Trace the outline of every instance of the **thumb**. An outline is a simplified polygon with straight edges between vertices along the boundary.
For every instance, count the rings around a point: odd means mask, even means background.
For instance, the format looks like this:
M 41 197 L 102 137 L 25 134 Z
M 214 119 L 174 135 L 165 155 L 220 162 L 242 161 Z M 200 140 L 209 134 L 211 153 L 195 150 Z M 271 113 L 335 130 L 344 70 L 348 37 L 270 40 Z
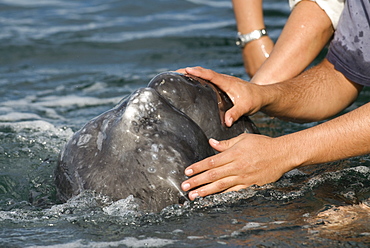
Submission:
M 185 68 L 179 68 L 181 69 L 177 69 L 175 72 L 183 74 L 186 74 L 187 73 Z
M 202 67 L 198 66 L 196 67 L 189 67 L 185 68 L 185 72 L 194 76 L 198 77 L 211 81 L 214 79 L 215 73 L 215 72 L 209 69 L 206 69 Z
M 235 121 L 237 121 L 243 114 L 243 112 L 236 106 L 238 105 L 234 105 L 233 107 L 228 110 L 225 114 L 225 120 L 224 120 L 227 127 L 231 127 Z
M 211 146 L 211 147 L 220 152 L 222 152 L 228 149 L 238 142 L 241 138 L 241 135 L 238 136 L 228 140 L 219 141 L 212 138 L 209 139 L 209 143 Z

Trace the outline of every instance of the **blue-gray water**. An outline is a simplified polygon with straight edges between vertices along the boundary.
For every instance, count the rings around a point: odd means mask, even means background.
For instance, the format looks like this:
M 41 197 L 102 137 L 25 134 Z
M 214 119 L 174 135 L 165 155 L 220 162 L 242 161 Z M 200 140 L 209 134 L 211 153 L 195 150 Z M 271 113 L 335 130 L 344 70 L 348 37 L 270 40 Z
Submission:
M 370 167 L 369 155 L 323 165 L 311 166 L 289 174 L 276 183 L 264 187 L 204 198 L 183 206 L 170 206 L 158 214 L 147 214 L 136 211 L 130 203 L 130 198 L 113 203 L 100 196 L 82 195 L 64 204 L 56 201 L 53 172 L 60 149 L 69 137 L 87 121 L 115 105 L 121 98 L 147 83 L 157 73 L 187 66 L 200 65 L 225 73 L 248 79 L 244 72 L 239 49 L 234 45 L 235 23 L 229 0 L 172 0 L 142 1 L 94 0 L 85 1 L 59 0 L 0 0 L 0 231 L 0 247 L 239 247 L 244 246 L 267 247 L 310 247 L 314 246 L 335 247 L 367 247 L 370 241 L 370 218 L 367 200 L 370 196 Z M 265 0 L 266 25 L 273 39 L 277 38 L 289 13 L 287 1 Z M 253 118 L 263 134 L 277 136 L 309 127 L 314 124 L 301 125 L 282 122 L 257 113 Z M 366 88 L 352 108 L 364 104 L 370 93 Z

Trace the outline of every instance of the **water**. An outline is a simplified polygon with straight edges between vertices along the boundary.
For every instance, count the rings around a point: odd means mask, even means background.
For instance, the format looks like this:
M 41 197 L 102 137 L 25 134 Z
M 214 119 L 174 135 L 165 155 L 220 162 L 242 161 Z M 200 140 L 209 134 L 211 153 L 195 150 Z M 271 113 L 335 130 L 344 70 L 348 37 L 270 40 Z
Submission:
M 104 197 L 87 192 L 63 204 L 56 200 L 53 172 L 60 149 L 73 133 L 90 119 L 115 105 L 122 97 L 145 85 L 157 73 L 187 66 L 200 65 L 247 79 L 244 73 L 239 49 L 234 44 L 235 24 L 229 0 L 172 0 L 142 1 L 94 0 L 87 1 L 55 0 L 0 0 L 0 227 L 0 247 L 196 247 L 279 246 L 283 247 L 316 246 L 367 247 L 370 241 L 369 213 L 370 181 L 369 155 L 323 165 L 312 166 L 290 173 L 276 183 L 262 187 L 253 187 L 244 191 L 207 197 L 182 206 L 169 206 L 156 215 L 136 211 L 133 199 L 129 198 L 112 203 Z M 288 4 L 284 1 L 265 0 L 266 24 L 273 39 L 277 38 L 289 12 Z M 307 128 L 315 124 L 300 125 L 282 122 L 257 113 L 253 118 L 263 134 L 277 136 Z M 366 89 L 350 109 L 366 103 L 370 92 Z

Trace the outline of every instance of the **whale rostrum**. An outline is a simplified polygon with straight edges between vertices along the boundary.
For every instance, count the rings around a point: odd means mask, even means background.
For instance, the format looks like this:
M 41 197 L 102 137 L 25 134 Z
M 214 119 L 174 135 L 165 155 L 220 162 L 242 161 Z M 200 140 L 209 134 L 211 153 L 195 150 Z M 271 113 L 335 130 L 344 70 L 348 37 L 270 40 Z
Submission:
M 157 212 L 169 205 L 181 203 L 187 199 L 186 192 L 181 191 L 180 184 L 187 178 L 184 174 L 184 169 L 193 163 L 215 154 L 208 142 L 209 137 L 220 140 L 232 138 L 244 132 L 253 133 L 258 133 L 257 128 L 248 117 L 243 116 L 230 128 L 225 125 L 223 121 L 225 111 L 232 107 L 232 103 L 226 94 L 209 82 L 202 79 L 171 72 L 166 72 L 158 75 L 149 82 L 148 87 L 141 88 L 122 100 L 118 105 L 93 119 L 73 135 L 61 152 L 55 172 L 55 180 L 59 197 L 63 202 L 85 190 L 91 190 L 109 197 L 114 200 L 124 199 L 131 195 L 137 200 L 141 209 L 146 211 Z

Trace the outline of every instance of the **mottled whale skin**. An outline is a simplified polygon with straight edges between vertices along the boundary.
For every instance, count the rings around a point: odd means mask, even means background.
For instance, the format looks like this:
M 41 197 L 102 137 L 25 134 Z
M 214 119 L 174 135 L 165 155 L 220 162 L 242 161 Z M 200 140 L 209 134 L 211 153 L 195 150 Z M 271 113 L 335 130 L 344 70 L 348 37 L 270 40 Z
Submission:
M 251 120 L 247 116 L 243 116 L 230 128 L 225 125 L 224 120 L 225 112 L 233 106 L 233 104 L 228 96 L 218 88 L 218 87 L 206 80 L 189 75 L 176 74 L 172 72 L 168 72 L 157 75 L 149 82 L 148 87 L 154 88 L 157 92 L 167 100 L 170 104 L 184 113 L 191 119 L 198 124 L 208 138 L 214 138 L 220 140 L 229 139 L 238 135 L 244 132 L 251 133 L 259 133 L 258 129 Z
M 181 190 L 180 185 L 186 178 L 183 170 L 189 165 L 216 153 L 208 144 L 208 138 L 227 139 L 244 132 L 258 133 L 257 129 L 248 117 L 243 117 L 230 128 L 226 127 L 222 121 L 224 112 L 232 106 L 230 99 L 222 92 L 212 84 L 204 80 L 172 72 L 166 72 L 158 75 L 151 80 L 148 87 L 139 89 L 124 99 L 115 107 L 88 122 L 85 126 L 75 133 L 61 152 L 55 172 L 55 180 L 59 197 L 63 202 L 87 189 L 109 196 L 113 200 L 123 199 L 133 194 L 141 210 L 157 212 L 169 205 L 180 203 L 187 199 L 186 193 Z

